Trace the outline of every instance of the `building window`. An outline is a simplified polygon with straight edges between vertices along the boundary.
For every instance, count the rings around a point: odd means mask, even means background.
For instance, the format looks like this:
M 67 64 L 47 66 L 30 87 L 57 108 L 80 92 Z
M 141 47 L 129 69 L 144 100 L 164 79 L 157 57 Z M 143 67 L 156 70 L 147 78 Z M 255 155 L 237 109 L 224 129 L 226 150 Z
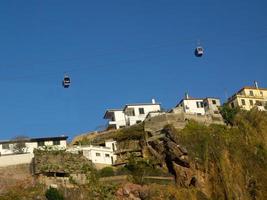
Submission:
M 241 101 L 242 105 L 246 105 L 245 102 L 244 98 L 243 100 L 242 98 Z
M 127 110 L 126 108 L 125 114 L 129 116 L 135 116 L 135 113 L 134 108 L 128 108 Z
M 262 102 L 257 100 L 255 104 L 258 106 L 262 106 Z
M 55 140 L 54 142 L 53 140 L 53 145 L 60 145 L 60 141 L 59 140 Z
M 141 120 L 137 120 L 136 122 L 137 124 L 143 122 Z
M 203 102 L 196 102 L 197 108 L 203 108 L 204 107 Z
M 249 100 L 251 106 L 253 106 L 253 100 Z
M 10 149 L 10 145 L 8 144 L 2 144 L 2 149 Z
M 232 109 L 233 108 L 235 107 L 233 101 L 231 104 Z
M 261 96 L 263 96 L 263 92 L 261 90 L 260 92 Z
M 139 108 L 139 114 L 145 114 L 144 109 L 145 108 Z
M 249 91 L 250 96 L 254 96 L 253 91 Z
M 109 154 L 105 154 L 105 157 L 110 157 L 110 155 Z
M 216 104 L 216 100 L 212 100 L 212 104 Z
M 99 157 L 102 155 L 100 153 L 96 153 L 96 156 Z
M 44 141 L 38 141 L 37 145 L 39 146 L 37 147 L 41 147 L 45 146 L 45 145 Z

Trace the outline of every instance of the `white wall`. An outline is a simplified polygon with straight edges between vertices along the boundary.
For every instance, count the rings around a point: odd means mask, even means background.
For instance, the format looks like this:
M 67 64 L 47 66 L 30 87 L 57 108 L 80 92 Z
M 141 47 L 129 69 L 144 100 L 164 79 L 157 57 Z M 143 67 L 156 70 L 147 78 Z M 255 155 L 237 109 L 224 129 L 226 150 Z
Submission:
M 83 155 L 94 163 L 107 164 L 112 165 L 112 157 L 113 159 L 114 163 L 116 159 L 116 155 L 114 155 L 112 149 L 107 147 L 106 147 L 91 146 L 87 148 L 83 148 Z M 99 154 L 99 156 L 96 155 Z
M 128 104 L 127 109 L 133 108 L 131 109 L 134 109 L 135 116 L 127 116 L 126 114 L 126 123 L 131 126 L 137 123 L 137 121 L 144 121 L 149 112 L 156 111 L 160 111 L 161 109 L 159 104 L 151 104 L 147 105 L 129 105 Z M 140 114 L 139 109 L 139 108 L 143 108 L 144 110 L 144 114 Z
M 187 99 L 183 101 L 183 104 L 184 110 L 186 113 L 195 114 L 199 114 L 203 115 L 205 114 L 205 110 L 204 107 L 199 107 L 198 109 L 197 104 L 197 102 L 202 102 L 203 104 L 203 100 L 199 99 L 198 100 L 192 99 Z
M 116 124 L 116 129 L 119 129 L 121 127 L 126 126 L 125 117 L 125 115 L 123 111 L 114 111 L 114 115 Z
M 80 152 L 82 152 L 85 157 L 90 160 L 94 163 L 112 165 L 112 158 L 114 163 L 118 157 L 113 152 L 117 150 L 116 143 L 116 141 L 111 140 L 105 142 L 105 147 L 103 146 L 95 146 L 91 145 L 87 146 L 79 146 L 68 148 L 67 151 L 73 153 L 77 154 Z M 107 153 L 110 156 L 106 156 Z M 98 152 L 99 156 L 96 155 Z M 113 147 L 114 145 L 114 149 L 113 151 Z
M 31 163 L 32 159 L 34 156 L 34 154 L 30 153 L 26 154 L 20 154 L 12 155 L 0 156 L 0 167 L 4 167 L 12 165 L 24 164 L 28 164 Z

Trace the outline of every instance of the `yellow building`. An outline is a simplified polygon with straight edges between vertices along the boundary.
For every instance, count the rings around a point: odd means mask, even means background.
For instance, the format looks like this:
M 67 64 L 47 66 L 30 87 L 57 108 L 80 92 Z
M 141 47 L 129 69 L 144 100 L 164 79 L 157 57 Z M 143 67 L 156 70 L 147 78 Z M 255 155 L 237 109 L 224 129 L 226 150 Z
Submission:
M 254 87 L 247 87 L 249 86 L 244 87 L 228 99 L 227 103 L 231 108 L 239 107 L 242 109 L 249 110 L 256 106 L 259 110 L 265 110 L 266 112 L 267 100 L 267 88 L 259 88 L 257 84 L 256 82 Z

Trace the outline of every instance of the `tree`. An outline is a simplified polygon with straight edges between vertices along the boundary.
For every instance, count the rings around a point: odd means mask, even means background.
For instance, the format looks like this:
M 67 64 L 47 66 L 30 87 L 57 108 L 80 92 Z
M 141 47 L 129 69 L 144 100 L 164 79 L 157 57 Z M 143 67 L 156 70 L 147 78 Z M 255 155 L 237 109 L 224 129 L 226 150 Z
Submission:
M 25 144 L 25 141 L 29 139 L 27 136 L 26 136 L 20 135 L 22 136 L 17 136 L 12 140 L 16 142 L 14 144 L 12 150 L 12 151 L 17 154 L 19 154 L 27 152 L 27 148 Z
M 132 155 L 129 159 L 129 161 L 126 165 L 125 168 L 129 171 L 131 176 L 130 176 L 133 182 L 139 184 L 144 184 L 145 182 L 144 177 L 145 179 L 145 176 L 149 175 L 149 173 L 153 168 L 149 163 L 149 161 L 147 160 L 136 158 L 133 156 Z
M 232 108 L 229 106 L 224 104 L 220 109 L 220 112 L 226 124 L 231 125 L 233 125 L 234 119 L 239 110 L 239 108 Z

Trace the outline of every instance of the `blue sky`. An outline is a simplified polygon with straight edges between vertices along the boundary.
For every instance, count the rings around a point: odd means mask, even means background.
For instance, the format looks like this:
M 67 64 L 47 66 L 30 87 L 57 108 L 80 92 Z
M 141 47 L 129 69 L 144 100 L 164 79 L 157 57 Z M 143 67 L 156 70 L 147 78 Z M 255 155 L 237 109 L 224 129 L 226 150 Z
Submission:
M 102 118 L 107 108 L 121 108 L 125 103 L 148 102 L 153 98 L 162 103 L 164 108 L 171 108 L 181 99 L 187 90 L 191 96 L 197 97 L 214 96 L 219 97 L 224 101 L 227 94 L 230 95 L 245 85 L 252 85 L 254 80 L 258 80 L 260 87 L 267 87 L 267 52 L 267 2 L 263 0 L 254 1 L 248 0 L 237 0 L 233 1 L 221 0 L 186 0 L 182 1 L 170 0 L 126 0 L 70 1 L 66 0 L 26 1 L 7 1 L 0 1 L 0 91 L 1 95 L 0 114 L 0 139 L 8 139 L 20 135 L 26 135 L 30 137 L 53 136 L 64 134 L 72 137 L 80 133 L 96 129 L 106 123 Z M 193 51 L 199 39 L 205 50 L 205 55 L 201 58 L 194 57 Z M 63 89 L 60 84 L 65 72 L 71 76 L 73 85 L 68 89 Z

